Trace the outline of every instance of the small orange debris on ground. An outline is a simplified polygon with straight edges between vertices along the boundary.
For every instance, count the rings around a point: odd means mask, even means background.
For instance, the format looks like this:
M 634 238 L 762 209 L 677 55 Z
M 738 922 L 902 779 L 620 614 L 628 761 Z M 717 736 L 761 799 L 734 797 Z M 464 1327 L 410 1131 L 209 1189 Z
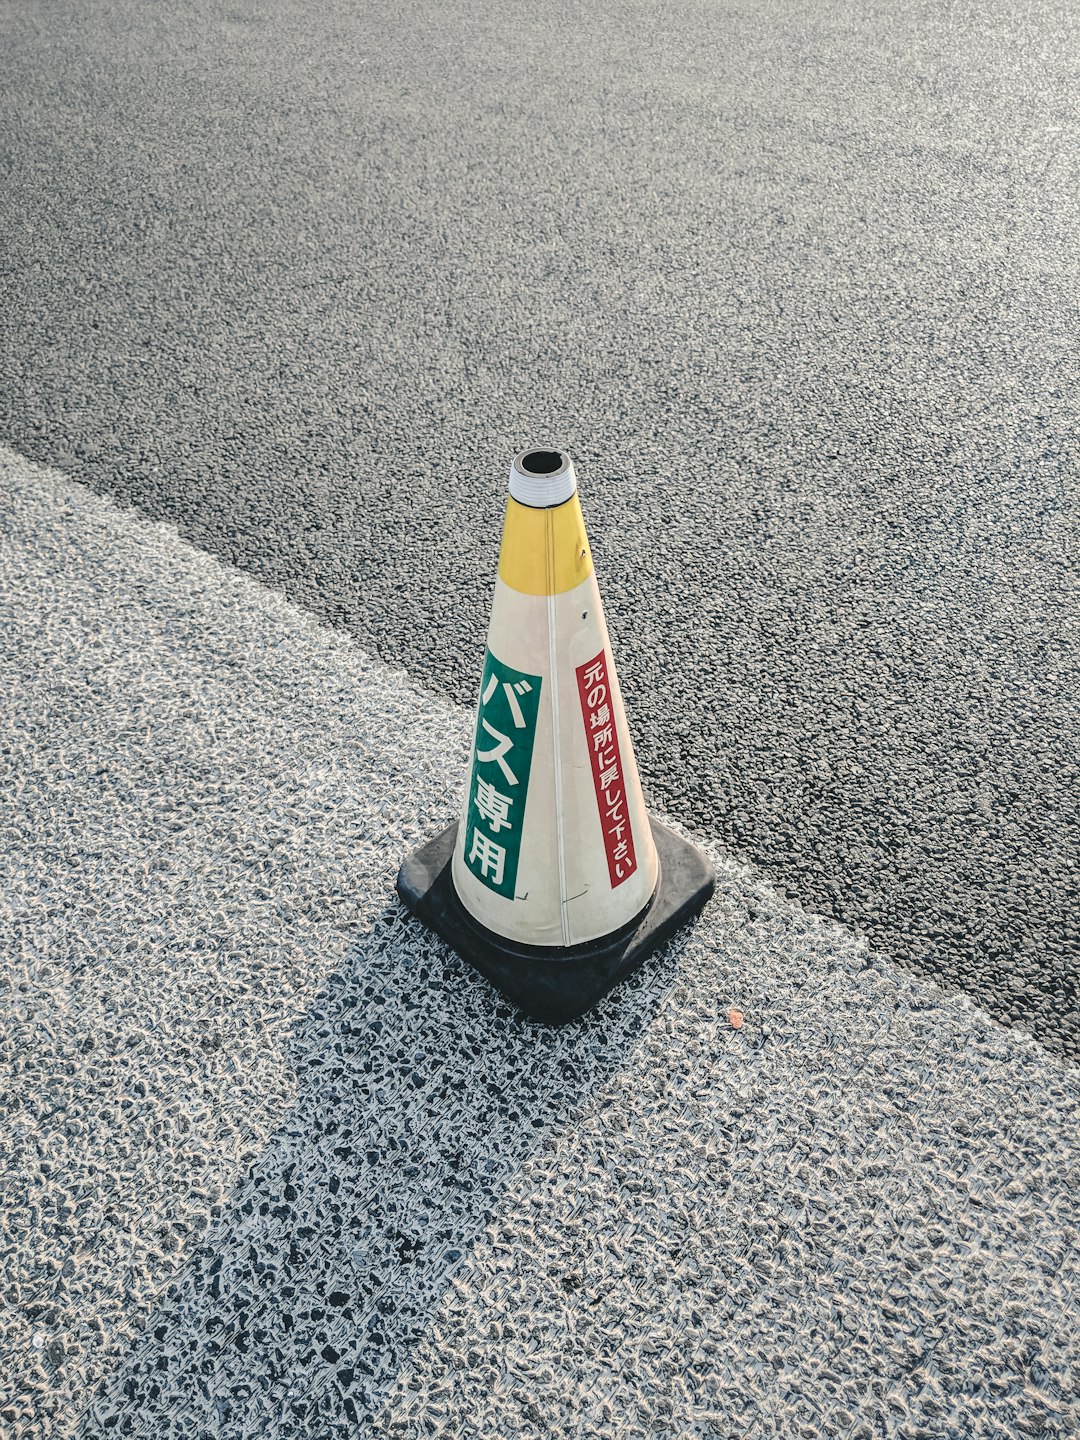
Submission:
M 744 1017 L 743 1012 L 739 1009 L 733 1007 L 728 1009 L 727 1016 L 729 1022 L 734 1029 L 740 1029 L 744 1022 Z

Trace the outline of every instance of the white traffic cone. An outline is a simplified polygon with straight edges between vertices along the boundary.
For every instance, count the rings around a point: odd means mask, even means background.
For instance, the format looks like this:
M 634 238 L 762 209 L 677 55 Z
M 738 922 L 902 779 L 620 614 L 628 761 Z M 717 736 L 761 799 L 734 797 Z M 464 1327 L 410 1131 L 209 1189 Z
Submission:
M 573 462 L 558 451 L 530 451 L 514 460 L 488 636 L 470 778 L 453 864 L 453 881 L 461 902 L 474 919 L 509 942 L 534 946 L 571 947 L 620 931 L 648 906 L 656 886 L 658 863 L 627 726 L 579 501 Z
M 706 902 L 714 887 L 711 865 L 701 852 L 647 816 L 569 455 L 554 450 L 528 450 L 514 460 L 462 819 L 404 862 L 396 887 L 407 904 L 524 1009 L 542 1020 L 564 1021 L 582 1013 Z

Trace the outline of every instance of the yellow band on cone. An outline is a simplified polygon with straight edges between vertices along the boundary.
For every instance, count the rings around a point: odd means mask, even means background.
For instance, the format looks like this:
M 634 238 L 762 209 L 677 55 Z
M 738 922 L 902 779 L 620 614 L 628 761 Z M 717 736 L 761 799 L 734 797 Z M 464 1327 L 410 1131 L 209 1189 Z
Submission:
M 523 505 L 511 497 L 508 501 L 499 560 L 499 577 L 513 590 L 530 595 L 559 594 L 574 588 L 591 575 L 593 564 L 577 493 L 556 507 L 544 509 Z

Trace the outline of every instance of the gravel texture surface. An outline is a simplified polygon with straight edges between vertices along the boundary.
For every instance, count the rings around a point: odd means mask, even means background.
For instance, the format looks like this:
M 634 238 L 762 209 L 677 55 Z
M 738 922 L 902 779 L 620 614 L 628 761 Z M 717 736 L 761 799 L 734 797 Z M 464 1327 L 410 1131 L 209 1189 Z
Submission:
M 471 703 L 509 456 L 548 437 L 576 454 L 606 602 L 655 802 L 909 966 L 948 982 L 1065 1055 L 1080 1056 L 1076 1000 L 1078 813 L 1078 417 L 1080 11 L 1066 0 L 756 3 L 630 0 L 324 4 L 30 0 L 0 6 L 2 257 L 0 435 L 146 512 L 275 586 L 449 698 Z
M 554 1032 L 527 1023 L 400 909 L 391 890 L 400 855 L 452 814 L 468 747 L 469 715 L 424 693 L 273 593 L 145 522 L 0 450 L 0 692 L 15 699 L 0 712 L 1 948 L 12 984 L 3 1023 L 2 1172 L 7 1189 L 0 1318 L 0 1421 L 6 1436 L 356 1437 L 698 1436 L 703 1437 L 1070 1437 L 1077 1429 L 1080 1076 L 1028 1038 L 1000 1027 L 971 1003 L 900 971 L 836 923 L 809 914 L 715 847 L 719 891 L 700 922 L 586 1020 Z

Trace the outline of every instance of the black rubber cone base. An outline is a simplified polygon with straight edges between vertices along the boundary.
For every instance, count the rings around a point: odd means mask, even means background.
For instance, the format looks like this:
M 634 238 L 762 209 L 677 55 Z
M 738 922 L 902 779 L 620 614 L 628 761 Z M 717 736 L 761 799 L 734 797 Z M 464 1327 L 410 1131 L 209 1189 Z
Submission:
M 660 863 L 659 885 L 648 908 L 623 931 L 592 943 L 567 949 L 514 945 L 480 926 L 461 905 L 452 881 L 451 862 L 457 831 L 456 822 L 406 858 L 399 871 L 396 887 L 405 905 L 528 1015 L 548 1024 L 561 1024 L 581 1016 L 674 934 L 681 925 L 701 910 L 714 891 L 715 876 L 711 864 L 702 851 L 650 816 L 651 827 Z

